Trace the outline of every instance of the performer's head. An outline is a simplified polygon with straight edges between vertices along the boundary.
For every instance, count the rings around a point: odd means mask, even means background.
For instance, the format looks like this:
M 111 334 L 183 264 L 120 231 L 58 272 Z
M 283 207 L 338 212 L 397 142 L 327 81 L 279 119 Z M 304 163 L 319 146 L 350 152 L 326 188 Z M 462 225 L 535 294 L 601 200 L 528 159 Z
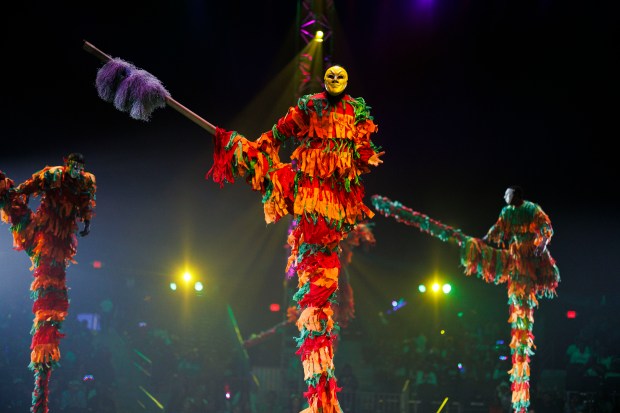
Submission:
M 342 66 L 335 65 L 328 68 L 325 73 L 324 78 L 324 85 L 326 90 L 329 94 L 333 96 L 337 96 L 343 93 L 347 85 L 348 80 L 348 76 L 347 72 Z
M 523 191 L 521 187 L 515 185 L 509 186 L 506 190 L 504 197 L 506 204 L 514 206 L 520 206 L 523 202 Z
M 83 172 L 85 167 L 85 163 L 84 156 L 80 153 L 75 152 L 70 154 L 64 158 L 64 164 L 69 174 L 73 178 L 77 178 Z

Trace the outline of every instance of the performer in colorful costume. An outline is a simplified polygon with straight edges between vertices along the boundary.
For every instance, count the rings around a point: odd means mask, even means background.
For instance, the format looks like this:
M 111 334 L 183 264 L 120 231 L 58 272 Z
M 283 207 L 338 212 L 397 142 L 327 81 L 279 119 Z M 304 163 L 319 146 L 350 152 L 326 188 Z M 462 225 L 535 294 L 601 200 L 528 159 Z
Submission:
M 509 371 L 511 384 L 513 409 L 517 413 L 527 412 L 529 401 L 530 356 L 534 354 L 534 336 L 532 332 L 534 320 L 534 310 L 538 305 L 537 296 L 541 293 L 554 293 L 560 279 L 558 269 L 547 248 L 553 234 L 551 222 L 548 216 L 539 205 L 523 199 L 521 187 L 512 186 L 506 189 L 504 198 L 507 204 L 502 210 L 497 221 L 489 230 L 483 239 L 498 244 L 500 248 L 508 250 L 513 259 L 507 280 L 510 311 L 509 321 L 512 327 L 512 339 L 510 344 L 513 368 Z M 552 287 L 551 291 L 540 290 L 537 285 Z
M 375 214 L 363 204 L 364 191 L 360 175 L 370 172 L 370 167 L 382 164 L 380 149 L 371 142 L 371 135 L 378 130 L 364 100 L 344 93 L 348 80 L 347 70 L 339 66 L 328 67 L 324 77 L 325 91 L 301 97 L 274 126 L 255 141 L 250 141 L 237 132 L 216 127 L 175 100 L 156 77 L 124 60 L 112 57 L 85 41 L 84 49 L 106 63 L 98 70 L 96 83 L 99 96 L 120 110 L 129 113 L 132 118 L 147 121 L 154 109 L 169 106 L 214 135 L 214 165 L 206 174 L 221 186 L 243 176 L 254 190 L 262 193 L 266 223 L 274 223 L 289 213 L 293 218 L 293 229 L 287 237 L 291 250 L 286 272 L 294 268 L 298 276 L 298 289 L 294 297 L 300 313 L 297 323 L 300 332 L 298 353 L 301 358 L 308 390 L 305 394 L 309 405 L 305 413 L 340 413 L 333 359 L 333 345 L 337 329 L 330 303 L 335 302 L 338 288 L 340 242 L 359 224 Z M 279 157 L 280 146 L 289 138 L 299 145 L 292 154 L 290 163 L 282 163 Z
M 96 185 L 94 175 L 84 171 L 84 157 L 80 154 L 74 153 L 66 157 L 63 166 L 47 166 L 15 188 L 13 182 L 0 171 L 0 205 L 2 221 L 10 224 L 15 250 L 25 250 L 31 260 L 34 279 L 30 287 L 33 304 L 34 321 L 32 329 L 31 362 L 29 366 L 35 373 L 35 387 L 33 392 L 31 413 L 48 413 L 49 378 L 60 359 L 59 341 L 64 335 L 60 331 L 68 312 L 69 303 L 66 282 L 66 269 L 73 261 L 77 246 L 78 220 L 84 221 L 84 229 L 78 233 L 85 237 L 90 231 L 90 222 L 94 213 Z M 29 196 L 41 196 L 40 204 L 35 213 L 28 206 Z
M 467 276 L 475 275 L 488 283 L 498 284 L 507 283 L 509 311 L 508 321 L 511 325 L 511 342 L 512 368 L 509 372 L 512 392 L 512 405 L 515 413 L 527 413 L 530 402 L 529 388 L 530 372 L 530 356 L 534 354 L 534 336 L 532 332 L 534 321 L 534 310 L 538 305 L 538 298 L 544 297 L 551 298 L 555 297 L 560 278 L 559 271 L 547 248 L 553 233 L 550 220 L 539 205 L 522 199 L 522 190 L 518 187 L 509 187 L 505 194 L 505 200 L 508 205 L 503 208 L 497 221 L 490 229 L 484 238 L 480 239 L 465 235 L 459 230 L 448 226 L 421 213 L 412 210 L 395 201 L 376 195 L 372 197 L 373 206 L 385 216 L 393 216 L 400 222 L 413 226 L 443 241 L 457 244 L 461 250 L 461 263 Z M 492 247 L 487 242 L 498 243 L 500 248 Z
M 304 379 L 309 387 L 305 395 L 310 406 L 303 413 L 340 413 L 333 355 L 333 344 L 337 331 L 332 307 L 338 288 L 340 242 L 356 225 L 375 214 L 361 201 L 365 195 L 360 176 L 382 162 L 380 149 L 371 142 L 371 135 L 378 130 L 364 100 L 344 93 L 348 80 L 346 69 L 333 65 L 324 73 L 325 90 L 317 94 L 305 95 L 267 132 L 254 142 L 233 131 L 216 128 L 215 138 L 214 165 L 206 175 L 222 186 L 226 182 L 232 183 L 237 177 L 244 177 L 251 187 L 263 195 L 265 219 L 267 223 L 273 223 L 290 213 L 293 217 L 294 228 L 287 239 L 292 251 L 286 268 L 295 267 L 298 277 L 298 289 L 294 297 L 301 312 L 296 325 L 300 331 L 298 350 L 304 369 Z M 293 139 L 298 145 L 291 156 L 291 163 L 281 163 L 278 152 L 280 145 L 288 139 Z

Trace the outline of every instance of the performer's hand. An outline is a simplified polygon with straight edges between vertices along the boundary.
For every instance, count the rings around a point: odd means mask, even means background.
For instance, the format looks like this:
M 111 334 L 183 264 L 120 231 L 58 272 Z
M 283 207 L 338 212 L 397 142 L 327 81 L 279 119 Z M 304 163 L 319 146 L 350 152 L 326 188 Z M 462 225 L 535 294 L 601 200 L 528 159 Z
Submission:
M 381 151 L 383 152 L 373 154 L 368 160 L 368 164 L 375 166 L 377 166 L 384 162 L 379 157 L 385 154 L 385 151 Z
M 547 238 L 543 238 L 539 245 L 538 244 L 534 250 L 534 255 L 537 256 L 541 256 L 544 252 L 546 249 L 548 243 L 548 239 Z
M 79 235 L 83 237 L 89 234 L 90 230 L 90 221 L 88 220 L 84 220 L 84 228 L 83 230 L 79 232 Z

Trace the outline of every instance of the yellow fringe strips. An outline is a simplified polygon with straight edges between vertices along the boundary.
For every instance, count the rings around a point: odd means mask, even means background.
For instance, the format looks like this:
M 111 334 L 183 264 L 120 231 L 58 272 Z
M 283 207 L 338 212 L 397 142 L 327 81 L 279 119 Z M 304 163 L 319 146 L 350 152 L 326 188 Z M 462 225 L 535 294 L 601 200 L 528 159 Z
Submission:
M 328 289 L 332 287 L 334 283 L 338 283 L 338 279 L 339 269 L 336 267 L 332 268 L 319 268 L 314 272 L 300 271 L 298 274 L 299 279 L 298 282 L 298 287 L 300 288 L 308 282 L 312 277 L 317 279 L 310 281 L 315 285 L 324 287 Z
M 339 268 L 335 267 L 331 268 L 322 268 L 322 274 L 316 280 L 312 281 L 312 284 L 330 289 L 334 284 L 337 284 L 338 280 L 339 272 Z
M 353 149 L 342 149 L 339 151 L 330 151 L 326 152 L 324 148 L 319 148 L 311 149 L 302 147 L 298 147 L 291 156 L 292 159 L 298 159 L 302 171 L 309 176 L 321 178 L 330 178 L 335 174 L 353 180 L 361 174 L 353 161 Z
M 331 307 L 325 307 L 321 308 L 315 307 L 308 307 L 300 314 L 296 324 L 300 331 L 304 328 L 309 331 L 322 331 L 323 327 L 320 320 L 320 313 L 324 313 L 327 317 L 325 331 L 331 331 L 334 326 L 333 316 L 334 312 Z
M 281 181 L 278 173 L 272 173 L 270 178 L 273 186 L 271 195 L 269 199 L 265 201 L 263 206 L 265 215 L 265 220 L 267 224 L 274 223 L 278 221 L 282 217 L 287 215 L 292 211 L 289 211 L 286 194 L 290 194 L 291 189 L 284 186 Z
M 39 276 L 39 277 L 35 278 L 30 287 L 30 291 L 35 291 L 40 289 L 45 290 L 51 288 L 61 290 L 65 288 L 66 284 L 65 280 L 56 278 Z
M 520 402 L 524 400 L 528 400 L 530 399 L 530 395 L 529 388 L 523 388 L 515 392 L 514 390 L 512 393 L 512 403 L 514 404 Z
M 340 137 L 349 139 L 353 139 L 356 128 L 354 116 L 346 114 L 338 113 L 334 110 L 331 110 L 328 115 L 318 116 L 318 113 L 314 111 L 309 112 L 310 119 L 309 122 L 309 127 L 307 135 L 310 137 L 318 137 L 323 139 L 327 139 L 336 137 Z
M 48 310 L 40 310 L 35 313 L 35 316 L 33 322 L 35 325 L 42 321 L 52 322 L 51 321 L 57 322 L 61 322 L 65 320 L 68 314 L 66 311 Z
M 328 370 L 329 369 L 333 370 L 334 368 L 332 347 L 327 346 L 326 347 L 322 347 L 317 350 L 313 350 L 302 362 L 304 370 L 304 380 L 308 380 L 312 378 L 317 374 L 326 375 Z
M 59 361 L 61 357 L 59 348 L 57 344 L 40 344 L 35 346 L 31 353 L 31 363 L 49 364 L 53 361 Z
M 338 198 L 337 192 L 318 188 L 305 188 L 299 188 L 294 205 L 294 213 L 297 215 L 303 215 L 306 213 L 317 213 L 331 220 L 342 221 L 352 225 L 365 219 L 365 215 L 371 218 L 375 215 L 371 210 L 364 205 L 350 202 L 346 204 L 342 204 Z

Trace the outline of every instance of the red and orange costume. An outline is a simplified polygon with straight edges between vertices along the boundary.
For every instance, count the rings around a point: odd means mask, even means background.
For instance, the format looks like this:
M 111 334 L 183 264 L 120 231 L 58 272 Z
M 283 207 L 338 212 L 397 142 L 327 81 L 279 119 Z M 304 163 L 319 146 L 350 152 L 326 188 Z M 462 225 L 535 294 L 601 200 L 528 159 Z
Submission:
M 2 221 L 11 224 L 15 250 L 25 250 L 31 260 L 34 279 L 30 288 L 34 302 L 32 310 L 35 316 L 32 329 L 31 362 L 29 366 L 35 373 L 35 388 L 33 392 L 31 413 L 46 413 L 48 409 L 48 387 L 50 374 L 60 360 L 59 341 L 65 335 L 60 332 L 62 324 L 68 313 L 69 302 L 66 281 L 66 268 L 74 261 L 77 245 L 78 219 L 89 223 L 94 213 L 96 185 L 94 175 L 81 170 L 75 178 L 69 172 L 70 166 L 46 166 L 23 183 L 15 187 L 10 179 L 0 172 L 0 206 Z M 29 196 L 41 196 L 39 208 L 34 213 L 28 206 Z
M 262 134 L 258 140 L 250 141 L 236 132 L 217 128 L 215 136 L 214 165 L 206 175 L 221 185 L 243 176 L 251 187 L 263 195 L 265 221 L 272 224 L 290 213 L 295 225 L 288 239 L 291 250 L 288 267 L 295 266 L 298 277 L 298 289 L 294 297 L 301 313 L 296 323 L 300 331 L 298 350 L 304 369 L 304 379 L 309 388 L 305 394 L 309 406 L 303 413 L 340 413 L 333 355 L 333 345 L 337 328 L 332 316 L 340 268 L 340 243 L 356 225 L 375 214 L 363 203 L 364 191 L 360 176 L 370 171 L 370 165 L 376 165 L 380 150 L 371 142 L 371 135 L 378 130 L 363 99 L 354 98 L 345 94 L 336 98 L 325 92 L 304 96 L 267 132 Z M 288 139 L 293 139 L 297 145 L 291 157 L 291 163 L 281 163 L 278 148 Z

